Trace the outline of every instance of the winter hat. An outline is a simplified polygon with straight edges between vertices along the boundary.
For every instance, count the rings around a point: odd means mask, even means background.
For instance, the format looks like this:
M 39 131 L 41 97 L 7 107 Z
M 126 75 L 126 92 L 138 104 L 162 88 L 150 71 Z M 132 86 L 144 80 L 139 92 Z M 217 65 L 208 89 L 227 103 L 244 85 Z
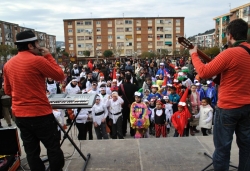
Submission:
M 136 96 L 140 98 L 144 97 L 143 96 L 143 94 L 141 92 L 137 91 L 134 93 L 134 96 Z
M 189 71 L 188 68 L 189 67 L 185 67 L 185 66 L 181 68 L 181 71 L 185 73 L 187 73 Z
M 113 74 L 113 78 L 112 82 L 117 82 L 116 75 L 116 68 L 113 69 L 113 73 L 112 76 Z
M 184 106 L 182 107 L 186 106 L 186 101 L 188 94 L 188 89 L 187 87 L 182 97 L 181 98 L 179 104 L 178 102 L 178 106 Z

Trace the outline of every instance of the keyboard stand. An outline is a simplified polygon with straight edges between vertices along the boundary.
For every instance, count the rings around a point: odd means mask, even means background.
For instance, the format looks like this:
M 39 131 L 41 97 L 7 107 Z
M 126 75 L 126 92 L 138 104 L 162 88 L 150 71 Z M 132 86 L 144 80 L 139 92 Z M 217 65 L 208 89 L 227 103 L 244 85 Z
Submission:
M 80 107 L 78 108 L 77 109 L 77 113 L 72 123 L 71 122 L 69 129 L 68 127 L 67 133 L 64 129 L 60 123 L 58 122 L 56 118 L 55 119 L 55 120 L 57 124 L 63 132 L 64 134 L 63 139 L 60 144 L 61 147 L 63 143 L 66 138 L 68 138 L 71 143 L 75 148 L 78 152 L 85 162 L 83 167 L 83 171 L 85 171 L 89 160 L 91 156 L 91 155 L 92 154 L 88 153 L 86 158 L 84 155 L 74 142 L 68 134 L 70 130 L 75 122 L 78 115 L 81 109 Z M 43 162 L 47 162 L 48 160 L 48 158 L 44 159 L 43 158 Z M 49 169 L 49 165 L 46 169 L 46 171 L 50 170 Z

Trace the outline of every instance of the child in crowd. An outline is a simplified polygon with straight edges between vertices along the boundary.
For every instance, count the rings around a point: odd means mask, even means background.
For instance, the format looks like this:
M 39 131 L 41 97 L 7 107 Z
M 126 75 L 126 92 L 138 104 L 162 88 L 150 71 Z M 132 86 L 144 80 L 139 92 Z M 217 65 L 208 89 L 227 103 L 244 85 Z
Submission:
M 151 135 L 155 135 L 154 123 L 152 119 L 152 111 L 155 109 L 156 105 L 156 100 L 153 98 L 152 97 L 149 103 L 149 108 L 151 111 L 150 119 L 149 134 Z
M 191 88 L 191 92 L 190 99 L 192 106 L 192 114 L 197 114 L 199 110 L 200 104 L 200 97 L 198 91 L 197 93 L 197 89 L 196 85 L 192 85 Z M 199 129 L 198 131 L 196 128 L 199 122 L 199 119 L 195 119 L 195 117 L 191 123 L 190 121 L 190 134 L 193 135 L 195 133 L 199 133 Z
M 195 118 L 199 118 L 199 126 L 201 129 L 203 136 L 208 136 L 207 131 L 207 130 L 211 129 L 212 125 L 213 112 L 213 108 L 211 106 L 210 98 L 206 97 L 208 98 L 203 98 L 201 102 L 200 110 L 198 114 L 193 116 Z
M 165 108 L 165 107 L 161 100 L 157 100 L 156 103 L 156 108 L 153 110 L 151 118 L 152 118 L 152 119 L 155 123 L 155 134 L 156 138 L 159 138 L 162 134 L 162 137 L 166 137 L 167 136 L 166 129 L 166 125 L 168 124 L 166 119 Z
M 161 98 L 161 95 L 157 92 L 158 90 L 158 86 L 156 85 L 152 85 L 151 90 L 152 91 L 149 95 L 147 100 L 149 100 L 153 97 L 157 97 L 155 98 L 157 99 Z
M 147 100 L 150 93 L 150 90 L 149 89 L 145 89 L 143 96 L 143 100 L 142 98 L 143 102 L 146 98 Z
M 171 94 L 170 92 L 169 99 L 170 103 L 174 106 L 172 106 L 173 110 L 173 112 L 174 114 L 177 110 L 178 112 L 178 104 L 180 100 L 180 96 L 176 93 L 176 86 L 175 88 L 174 86 L 170 88 Z
M 148 77 L 147 76 L 143 84 L 142 89 L 143 87 L 143 91 L 144 93 L 146 89 L 150 89 L 152 85 L 152 78 Z
M 136 130 L 135 137 L 136 138 L 143 138 L 144 135 L 149 126 L 149 119 L 148 112 L 148 108 L 145 103 L 142 102 L 142 97 L 143 97 L 142 93 L 138 92 L 135 92 L 135 103 L 134 101 L 131 105 L 130 112 L 130 119 L 131 127 Z
M 110 114 L 109 117 L 112 121 L 112 139 L 117 139 L 117 135 L 119 139 L 125 139 L 123 138 L 122 127 L 122 105 L 124 102 L 124 100 L 120 97 L 119 97 L 117 92 L 115 91 L 113 91 L 111 97 L 112 98 L 108 100 L 106 104 L 106 108 L 107 106 L 109 109 Z
M 186 106 L 186 101 L 188 94 L 188 89 L 186 89 L 182 98 L 178 104 L 178 111 L 173 114 L 171 120 L 175 129 L 174 137 L 178 137 L 180 134 L 181 138 L 183 136 L 185 136 L 186 129 L 187 127 L 188 121 L 191 117 L 191 115 Z
M 173 114 L 172 104 L 170 103 L 169 98 L 168 96 L 164 96 L 163 99 L 164 101 L 165 99 L 165 105 L 166 113 L 169 113 L 169 119 L 166 121 L 168 122 L 167 127 L 167 134 L 169 134 L 171 126 L 171 118 Z
M 150 104 L 148 100 L 146 99 L 145 98 L 143 102 L 146 104 L 148 110 L 149 124 L 152 124 L 149 122 L 151 122 L 151 118 L 152 112 L 150 108 L 149 107 Z M 149 128 L 148 128 L 145 133 L 144 136 L 145 138 L 149 138 Z M 149 125 L 149 126 L 150 126 L 151 125 Z
M 100 101 L 102 100 L 101 99 L 99 95 L 97 95 L 95 103 L 92 108 L 92 113 L 94 126 L 97 138 L 99 140 L 103 138 L 104 139 L 108 139 L 108 136 L 106 130 L 106 118 L 108 114 L 108 111 L 104 103 Z

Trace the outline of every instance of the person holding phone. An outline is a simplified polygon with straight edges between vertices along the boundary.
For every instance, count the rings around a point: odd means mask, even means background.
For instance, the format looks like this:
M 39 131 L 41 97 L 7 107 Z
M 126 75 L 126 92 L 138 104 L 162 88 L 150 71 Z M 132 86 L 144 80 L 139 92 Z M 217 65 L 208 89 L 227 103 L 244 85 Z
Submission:
M 39 46 L 38 40 L 34 33 L 30 30 L 19 32 L 16 36 L 16 40 L 15 44 L 17 44 L 18 54 L 7 62 L 4 67 L 4 89 L 6 94 L 12 97 L 12 110 L 13 114 L 16 118 L 16 123 L 21 132 L 21 136 L 26 154 L 28 163 L 31 171 L 45 171 L 45 166 L 40 157 L 40 142 L 42 142 L 47 150 L 48 157 L 51 171 L 62 171 L 64 164 L 64 158 L 63 153 L 60 147 L 60 139 L 57 128 L 57 124 L 54 116 L 52 112 L 52 108 L 46 95 L 46 86 L 45 81 L 47 77 L 57 81 L 62 81 L 64 77 L 63 71 L 52 56 L 47 48 Z M 41 52 L 42 56 L 39 55 Z

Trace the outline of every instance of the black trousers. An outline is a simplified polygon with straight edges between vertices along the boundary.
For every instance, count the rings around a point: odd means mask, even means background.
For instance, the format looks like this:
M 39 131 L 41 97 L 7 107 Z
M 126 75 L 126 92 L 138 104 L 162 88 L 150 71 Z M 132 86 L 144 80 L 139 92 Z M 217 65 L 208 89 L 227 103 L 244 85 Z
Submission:
M 205 128 L 201 128 L 201 133 L 202 131 L 203 136 L 208 136 L 207 131 L 209 129 Z
M 78 134 L 78 140 L 86 140 L 87 134 L 88 131 L 89 135 L 89 140 L 93 140 L 93 136 L 92 132 L 93 122 L 86 122 L 85 124 L 83 123 L 76 123 L 76 127 L 77 127 L 79 133 Z
M 117 120 L 118 121 L 114 124 L 113 122 L 112 125 L 112 139 L 117 139 L 117 135 L 119 139 L 125 139 L 123 138 L 122 129 L 122 121 L 123 119 L 121 115 Z
M 62 171 L 64 164 L 64 158 L 63 153 L 60 147 L 60 141 L 56 122 L 53 114 L 37 117 L 16 117 L 16 124 L 20 130 L 25 152 L 27 156 L 27 160 L 31 171 L 44 171 L 45 167 L 40 157 L 41 148 L 40 147 L 40 142 L 42 142 L 47 150 L 47 153 L 51 171 Z
M 123 118 L 122 123 L 122 132 L 124 136 L 127 132 L 127 123 L 129 122 L 130 125 L 130 109 L 128 106 L 124 105 L 123 104 L 122 114 Z M 135 129 L 134 129 L 130 126 L 130 135 L 133 136 L 135 135 Z
M 101 123 L 101 125 L 97 125 L 99 126 L 95 127 L 94 126 L 95 130 L 97 138 L 98 139 L 103 139 L 101 138 L 106 139 L 108 139 L 108 136 L 106 130 L 106 123 Z

